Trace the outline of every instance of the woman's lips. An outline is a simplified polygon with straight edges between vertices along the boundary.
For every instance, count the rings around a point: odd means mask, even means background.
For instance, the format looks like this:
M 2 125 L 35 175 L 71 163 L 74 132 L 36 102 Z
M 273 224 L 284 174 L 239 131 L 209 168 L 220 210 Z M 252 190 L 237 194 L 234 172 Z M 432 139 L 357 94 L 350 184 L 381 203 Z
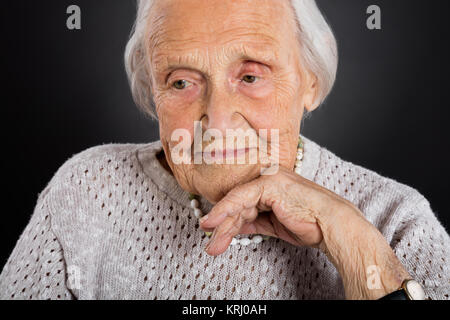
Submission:
M 238 149 L 231 149 L 217 150 L 213 150 L 210 152 L 197 152 L 196 155 L 200 155 L 202 156 L 204 160 L 217 160 L 224 159 L 222 160 L 231 159 L 235 159 L 246 155 L 250 150 L 254 149 L 256 148 L 240 148 Z

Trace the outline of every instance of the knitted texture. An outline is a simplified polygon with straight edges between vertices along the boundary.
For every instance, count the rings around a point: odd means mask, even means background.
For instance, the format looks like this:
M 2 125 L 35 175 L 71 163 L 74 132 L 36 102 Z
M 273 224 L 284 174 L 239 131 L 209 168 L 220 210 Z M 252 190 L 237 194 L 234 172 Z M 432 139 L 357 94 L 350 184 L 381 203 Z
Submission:
M 345 299 L 344 290 L 339 274 L 323 253 L 313 248 L 296 247 L 279 239 L 271 238 L 258 244 L 230 246 L 226 252 L 216 257 L 209 256 L 203 251 L 208 239 L 200 229 L 190 206 L 188 195 L 161 165 L 155 155 L 161 148 L 161 141 L 148 144 L 115 144 L 94 147 L 74 156 L 62 166 L 39 196 L 34 212 L 27 226 L 21 235 L 0 276 L 0 299 Z M 450 237 L 434 214 L 428 201 L 415 189 L 344 160 L 302 135 L 305 146 L 301 175 L 349 200 L 361 210 L 369 221 L 379 229 L 409 273 L 424 286 L 427 297 L 433 299 L 448 299 L 450 291 Z M 207 213 L 213 206 L 202 198 L 200 208 Z

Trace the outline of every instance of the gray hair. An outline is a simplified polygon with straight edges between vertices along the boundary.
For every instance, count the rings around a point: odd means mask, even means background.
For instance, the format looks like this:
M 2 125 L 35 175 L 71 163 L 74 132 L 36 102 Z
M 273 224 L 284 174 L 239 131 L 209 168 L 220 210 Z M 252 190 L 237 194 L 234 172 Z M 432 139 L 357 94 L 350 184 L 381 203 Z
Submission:
M 290 0 L 295 13 L 297 26 L 297 33 L 302 48 L 301 52 L 302 56 L 301 58 L 306 68 L 317 77 L 318 92 L 315 103 L 320 105 L 324 101 L 330 92 L 335 81 L 338 62 L 337 47 L 336 40 L 330 27 L 321 13 L 314 0 Z M 151 82 L 148 63 L 146 41 L 147 19 L 154 0 L 137 0 L 137 15 L 125 52 L 125 67 L 134 101 L 143 111 L 155 119 L 157 119 L 155 108 L 155 104 L 151 95 Z

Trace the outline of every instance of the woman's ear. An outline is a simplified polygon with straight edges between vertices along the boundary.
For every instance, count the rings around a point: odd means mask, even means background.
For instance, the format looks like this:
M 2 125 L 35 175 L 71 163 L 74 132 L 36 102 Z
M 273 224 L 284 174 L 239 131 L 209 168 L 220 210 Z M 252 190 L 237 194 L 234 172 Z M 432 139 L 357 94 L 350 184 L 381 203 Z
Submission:
M 318 84 L 317 77 L 312 73 L 308 71 L 305 75 L 305 83 L 303 97 L 304 106 L 307 111 L 310 112 L 317 108 L 319 104 L 317 101 L 318 88 Z

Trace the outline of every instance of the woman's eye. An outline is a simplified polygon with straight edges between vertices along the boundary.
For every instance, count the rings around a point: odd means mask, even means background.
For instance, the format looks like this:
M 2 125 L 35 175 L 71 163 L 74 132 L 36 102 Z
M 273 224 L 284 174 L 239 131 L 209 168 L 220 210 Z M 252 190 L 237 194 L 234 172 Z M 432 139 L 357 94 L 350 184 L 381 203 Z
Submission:
M 172 85 L 177 89 L 180 90 L 184 89 L 189 86 L 190 82 L 186 80 L 179 80 L 175 81 Z
M 245 75 L 242 79 L 243 81 L 248 83 L 252 83 L 256 82 L 258 77 L 250 75 Z

